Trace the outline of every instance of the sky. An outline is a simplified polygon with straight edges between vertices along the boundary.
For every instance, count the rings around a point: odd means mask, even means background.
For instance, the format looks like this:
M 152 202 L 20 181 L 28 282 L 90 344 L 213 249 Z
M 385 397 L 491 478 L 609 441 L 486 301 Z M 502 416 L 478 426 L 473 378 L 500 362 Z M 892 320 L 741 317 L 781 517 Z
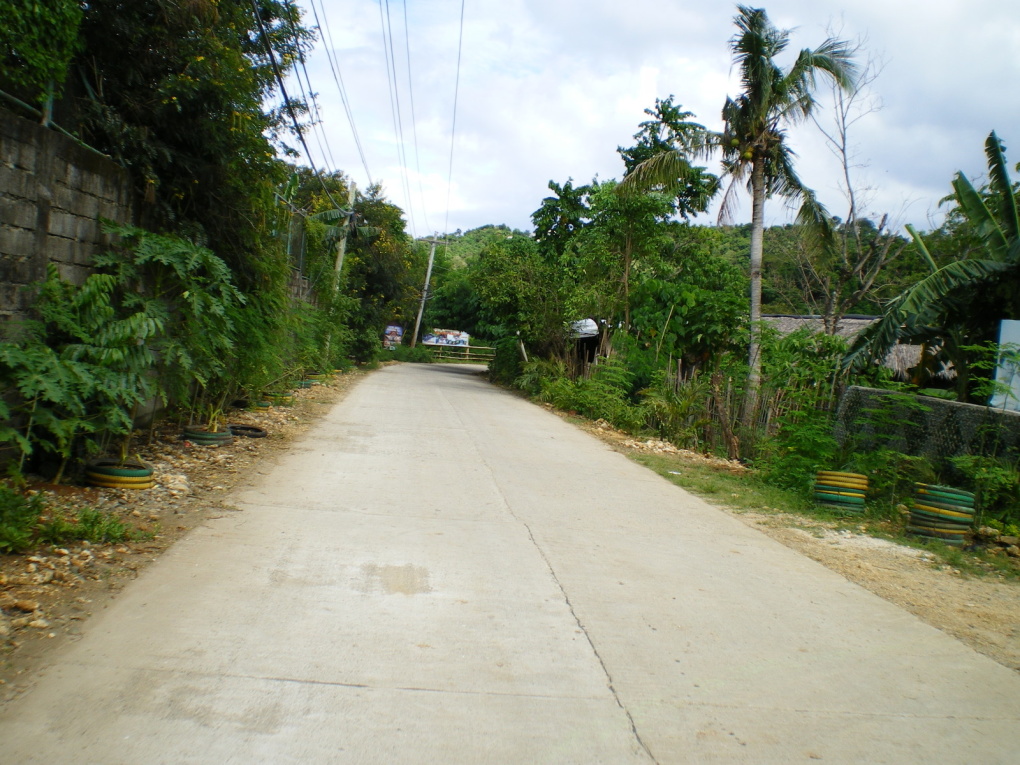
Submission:
M 617 146 L 630 146 L 646 109 L 670 95 L 709 129 L 722 129 L 720 110 L 726 98 L 740 93 L 728 48 L 736 4 L 689 0 L 465 0 L 459 71 L 458 46 L 462 0 L 359 0 L 295 0 L 305 13 L 305 26 L 317 27 L 312 8 L 319 13 L 321 38 L 306 59 L 307 77 L 316 96 L 318 127 L 307 136 L 312 162 L 320 170 L 341 170 L 363 188 L 371 181 L 381 183 L 388 198 L 405 210 L 409 231 L 418 237 L 494 224 L 530 230 L 530 215 L 549 194 L 548 181 L 582 183 L 623 177 Z M 791 30 L 790 46 L 779 62 L 789 66 L 799 49 L 816 47 L 832 34 L 860 44 L 859 64 L 873 63 L 877 75 L 859 102 L 865 106 L 848 133 L 854 156 L 851 174 L 864 213 L 898 228 L 907 222 L 929 230 L 941 221 L 940 199 L 950 193 L 956 171 L 978 180 L 985 173 L 984 140 L 993 129 L 1006 144 L 1011 170 L 1020 159 L 1020 15 L 1013 0 L 773 0 L 763 6 L 776 27 Z M 798 172 L 834 215 L 846 216 L 841 168 L 817 127 L 809 122 L 789 129 Z M 819 82 L 818 120 L 831 128 L 833 112 L 827 84 Z M 768 223 L 786 223 L 792 216 L 783 200 L 771 200 L 766 209 Z M 333 54 L 353 121 L 349 120 L 326 50 Z M 733 222 L 749 222 L 751 205 L 744 192 Z M 384 44 L 383 20 L 388 13 L 393 52 Z M 292 96 L 301 91 L 293 75 L 287 87 Z M 714 209 L 697 222 L 715 224 Z M 705 166 L 718 173 L 718 160 L 708 159 Z M 391 87 L 390 69 L 395 72 L 396 98 Z

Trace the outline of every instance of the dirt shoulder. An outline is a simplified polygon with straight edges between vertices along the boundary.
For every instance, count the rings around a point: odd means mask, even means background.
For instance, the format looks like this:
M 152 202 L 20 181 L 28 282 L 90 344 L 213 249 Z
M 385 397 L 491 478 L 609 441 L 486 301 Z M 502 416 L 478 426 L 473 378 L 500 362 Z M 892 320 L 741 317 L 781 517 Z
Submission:
M 181 429 L 176 422 L 163 425 L 148 445 L 147 433 L 133 450 L 154 467 L 157 485 L 151 490 L 138 491 L 41 485 L 37 488 L 69 510 L 94 508 L 106 511 L 141 533 L 138 540 L 112 544 L 77 543 L 43 548 L 26 555 L 0 555 L 0 704 L 28 689 L 35 674 L 59 645 L 80 638 L 83 623 L 93 614 L 107 607 L 118 592 L 179 539 L 206 521 L 237 510 L 229 504 L 235 488 L 246 486 L 257 475 L 265 472 L 293 441 L 347 394 L 366 375 L 357 372 L 339 376 L 326 383 L 297 391 L 294 405 L 255 411 L 236 410 L 228 416 L 228 423 L 255 426 L 266 431 L 266 438 L 237 437 L 230 446 L 199 446 L 180 440 Z

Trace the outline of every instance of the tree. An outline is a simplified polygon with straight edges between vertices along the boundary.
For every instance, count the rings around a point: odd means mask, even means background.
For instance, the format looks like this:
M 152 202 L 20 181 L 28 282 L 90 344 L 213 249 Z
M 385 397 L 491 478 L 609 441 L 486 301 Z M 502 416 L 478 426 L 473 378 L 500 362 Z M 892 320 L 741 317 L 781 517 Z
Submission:
M 955 207 L 948 218 L 962 228 L 965 240 L 975 243 L 975 248 L 963 251 L 963 257 L 940 267 L 923 240 L 912 228 L 908 228 L 920 252 L 928 262 L 931 273 L 890 302 L 882 318 L 859 335 L 844 361 L 845 366 L 861 369 L 880 359 L 898 342 L 924 343 L 953 364 L 957 373 L 957 389 L 959 400 L 967 400 L 970 358 L 966 347 L 994 339 L 1000 319 L 1020 319 L 1020 207 L 1017 190 L 1009 178 L 1003 145 L 993 131 L 984 142 L 990 179 L 986 189 L 979 192 L 961 172 L 952 181 Z
M 841 171 L 839 186 L 846 203 L 842 220 L 832 218 L 816 205 L 806 205 L 803 217 L 807 219 L 802 240 L 796 251 L 797 283 L 803 302 L 810 306 L 812 313 L 821 315 L 825 333 L 835 334 L 844 315 L 860 303 L 872 297 L 883 284 L 880 278 L 886 268 L 904 252 L 910 243 L 890 230 L 888 213 L 872 219 L 865 209 L 867 192 L 855 178 L 856 160 L 851 135 L 854 124 L 880 107 L 871 94 L 870 87 L 880 69 L 870 60 L 850 88 L 844 88 L 832 83 L 833 108 L 830 122 L 823 123 L 815 113 L 810 117 L 824 137 L 828 148 L 838 161 Z M 857 54 L 862 46 L 858 43 L 853 52 Z
M 546 197 L 539 208 L 531 216 L 534 227 L 534 237 L 540 248 L 547 257 L 556 258 L 562 255 L 568 243 L 586 224 L 590 218 L 589 197 L 592 191 L 593 185 L 573 186 L 573 179 L 569 178 L 563 185 L 550 180 L 548 186 L 555 196 Z
M 730 179 L 720 211 L 720 222 L 731 219 L 737 185 L 745 180 L 752 199 L 750 254 L 751 299 L 750 310 L 749 375 L 744 404 L 744 421 L 749 424 L 754 417 L 761 369 L 759 327 L 761 312 L 762 258 L 765 200 L 774 195 L 805 198 L 817 218 L 822 208 L 798 178 L 793 166 L 793 154 L 786 141 L 786 127 L 808 117 L 815 107 L 814 88 L 819 74 L 829 77 L 839 88 L 851 88 L 857 74 L 848 43 L 830 37 L 815 49 L 803 49 L 789 69 L 783 70 L 775 60 L 789 45 L 789 32 L 774 27 L 764 10 L 739 5 L 734 21 L 739 32 L 730 40 L 730 48 L 744 91 L 735 98 L 727 98 L 722 111 L 724 132 L 706 134 L 704 147 L 694 147 L 696 155 L 716 148 L 722 151 L 723 172 Z M 682 147 L 655 156 L 639 164 L 628 178 L 635 187 L 655 186 L 677 188 L 689 183 L 696 173 L 687 149 Z
M 0 18 L 4 18 L 0 30 L 0 88 L 15 91 L 31 102 L 39 102 L 59 88 L 66 76 L 69 63 L 78 45 L 78 30 L 82 17 L 81 4 L 75 0 L 50 0 L 46 3 L 36 2 L 28 3 L 23 0 L 0 0 Z
M 631 289 L 634 269 L 657 254 L 668 242 L 667 232 L 663 224 L 674 209 L 669 196 L 661 192 L 638 193 L 621 193 L 615 180 L 592 185 L 590 195 L 590 223 L 575 236 L 560 261 L 574 278 L 572 308 L 582 316 L 596 316 L 613 320 L 621 319 L 625 328 L 630 327 Z
M 680 104 L 674 104 L 674 95 L 663 100 L 656 98 L 654 109 L 644 109 L 645 113 L 654 119 L 640 123 L 638 132 L 633 135 L 637 143 L 630 148 L 618 147 L 617 151 L 625 163 L 627 175 L 644 162 L 658 155 L 672 153 L 676 156 L 685 158 L 687 163 L 683 173 L 683 183 L 671 185 L 675 213 L 686 219 L 695 214 L 705 211 L 719 188 L 719 179 L 702 167 L 693 166 L 687 158 L 695 156 L 705 147 L 708 132 L 704 126 L 690 120 L 694 113 L 683 109 Z
M 755 414 L 761 367 L 760 342 L 762 251 L 765 200 L 771 196 L 804 197 L 806 189 L 794 170 L 792 152 L 786 140 L 786 127 L 810 116 L 816 104 L 813 94 L 817 76 L 822 73 L 843 89 L 850 89 L 857 78 L 849 44 L 831 37 L 814 49 L 803 49 L 789 69 L 783 70 L 775 60 L 789 45 L 789 31 L 776 28 L 763 10 L 740 5 L 734 22 L 739 32 L 730 40 L 730 49 L 744 90 L 735 98 L 727 98 L 722 111 L 725 127 L 718 140 L 722 153 L 724 173 L 730 181 L 719 216 L 725 220 L 732 212 L 733 192 L 739 182 L 746 180 L 752 199 L 750 258 L 751 299 L 750 309 L 749 375 L 744 404 L 744 423 L 750 425 Z

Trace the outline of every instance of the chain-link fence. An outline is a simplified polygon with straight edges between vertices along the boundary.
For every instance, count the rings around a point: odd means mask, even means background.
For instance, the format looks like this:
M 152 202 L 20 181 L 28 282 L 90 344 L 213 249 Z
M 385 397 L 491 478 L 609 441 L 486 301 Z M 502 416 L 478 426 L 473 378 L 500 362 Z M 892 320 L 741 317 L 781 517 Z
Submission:
M 910 455 L 924 456 L 938 465 L 960 455 L 977 454 L 1002 457 L 1015 460 L 1020 458 L 1020 413 L 978 405 L 949 401 L 893 391 L 851 386 L 843 394 L 836 415 L 835 434 L 840 443 L 857 451 L 885 447 Z

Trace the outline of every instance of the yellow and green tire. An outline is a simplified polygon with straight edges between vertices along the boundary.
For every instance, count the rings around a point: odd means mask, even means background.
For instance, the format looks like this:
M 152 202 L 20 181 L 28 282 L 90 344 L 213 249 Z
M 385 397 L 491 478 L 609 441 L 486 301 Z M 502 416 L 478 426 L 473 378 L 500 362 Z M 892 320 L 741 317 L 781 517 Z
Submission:
M 90 462 L 86 467 L 86 480 L 90 485 L 104 488 L 127 489 L 148 489 L 154 487 L 153 469 L 143 463 L 131 461 L 122 462 L 114 459 L 98 459 Z

